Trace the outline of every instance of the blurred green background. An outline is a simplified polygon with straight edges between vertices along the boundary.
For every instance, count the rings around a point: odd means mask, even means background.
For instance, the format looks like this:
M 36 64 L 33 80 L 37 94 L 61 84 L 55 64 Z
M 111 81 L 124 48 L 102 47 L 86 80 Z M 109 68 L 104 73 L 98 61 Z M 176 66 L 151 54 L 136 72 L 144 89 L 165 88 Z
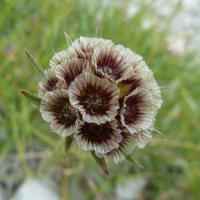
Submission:
M 84 193 L 80 199 L 114 199 L 116 184 L 122 184 L 126 181 L 140 178 L 144 178 L 147 182 L 145 189 L 138 197 L 138 199 L 175 200 L 189 200 L 200 199 L 199 185 L 200 167 L 199 155 L 200 149 L 200 138 L 199 134 L 200 126 L 200 114 L 199 110 L 200 96 L 199 92 L 200 84 L 200 64 L 194 62 L 195 52 L 182 56 L 173 56 L 166 49 L 166 33 L 171 21 L 182 5 L 178 4 L 175 11 L 163 21 L 161 30 L 154 9 L 147 13 L 151 3 L 141 5 L 138 13 L 133 17 L 126 17 L 126 10 L 130 1 L 124 1 L 120 4 L 116 1 L 103 8 L 101 1 L 62 0 L 37 0 L 33 1 L 19 0 L 1 0 L 0 5 L 0 47 L 1 51 L 0 58 L 0 168 L 6 170 L 0 170 L 0 182 L 6 191 L 7 182 L 12 181 L 11 196 L 25 179 L 35 177 L 42 179 L 49 178 L 57 184 L 57 193 L 63 199 L 76 200 L 77 190 L 81 189 Z M 148 66 L 153 70 L 155 78 L 160 86 L 169 86 L 161 92 L 164 102 L 158 114 L 155 127 L 165 135 L 167 142 L 154 137 L 144 149 L 137 149 L 131 154 L 145 169 L 138 168 L 124 160 L 117 165 L 109 163 L 110 176 L 106 177 L 97 166 L 87 152 L 72 148 L 67 158 L 63 162 L 62 153 L 63 139 L 51 131 L 48 123 L 43 121 L 37 107 L 33 105 L 21 95 L 20 90 L 30 91 L 36 94 L 38 89 L 38 73 L 34 66 L 25 54 L 24 47 L 26 47 L 40 65 L 46 69 L 50 68 L 48 64 L 53 54 L 53 49 L 56 53 L 68 47 L 64 35 L 65 30 L 73 40 L 81 36 L 92 37 L 100 20 L 102 25 L 102 38 L 110 39 L 116 44 L 121 44 L 142 55 Z M 141 22 L 147 17 L 153 21 L 152 25 L 148 28 L 144 29 Z

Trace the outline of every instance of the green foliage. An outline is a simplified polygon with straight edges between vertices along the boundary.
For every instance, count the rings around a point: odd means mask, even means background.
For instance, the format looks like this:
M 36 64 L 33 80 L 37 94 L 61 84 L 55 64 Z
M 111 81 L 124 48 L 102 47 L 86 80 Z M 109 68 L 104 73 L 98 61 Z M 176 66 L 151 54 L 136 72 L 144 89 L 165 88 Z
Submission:
M 1 51 L 0 58 L 0 153 L 0 161 L 7 162 L 15 155 L 21 162 L 23 173 L 0 174 L 0 181 L 11 179 L 18 181 L 31 176 L 45 177 L 52 176 L 56 173 L 61 173 L 63 180 L 60 187 L 60 194 L 73 200 L 76 196 L 77 189 L 81 187 L 85 195 L 82 199 L 94 199 L 98 194 L 103 197 L 113 195 L 115 183 L 123 183 L 126 179 L 147 178 L 149 182 L 142 199 L 200 199 L 199 190 L 200 163 L 198 159 L 200 148 L 200 138 L 199 134 L 200 124 L 200 101 L 199 88 L 200 66 L 193 62 L 194 54 L 180 57 L 175 57 L 166 51 L 166 29 L 160 30 L 154 10 L 149 11 L 150 4 L 140 6 L 140 11 L 133 17 L 127 18 L 126 11 L 128 0 L 116 6 L 112 5 L 102 8 L 101 1 L 61 0 L 36 1 L 11 0 L 0 2 L 0 47 Z M 64 140 L 50 130 L 49 125 L 43 121 L 37 107 L 33 105 L 21 94 L 19 90 L 25 90 L 36 94 L 39 75 L 33 64 L 28 58 L 24 50 L 24 46 L 31 52 L 33 57 L 44 69 L 48 69 L 48 63 L 53 54 L 53 48 L 56 53 L 68 47 L 64 35 L 65 30 L 72 40 L 82 36 L 93 37 L 99 21 L 101 21 L 102 38 L 110 39 L 117 44 L 121 44 L 131 49 L 144 57 L 145 61 L 152 70 L 159 85 L 169 87 L 162 92 L 164 102 L 162 107 L 157 116 L 156 129 L 163 133 L 167 140 L 167 142 L 154 137 L 144 149 L 136 149 L 132 155 L 145 169 L 138 168 L 127 161 L 123 161 L 117 165 L 109 163 L 110 176 L 106 178 L 88 153 L 72 147 L 64 162 L 62 157 Z M 39 167 L 32 168 L 27 158 L 27 152 L 38 152 L 49 152 L 42 158 Z M 143 29 L 142 22 L 147 16 L 154 23 L 148 29 Z M 175 13 L 164 22 L 166 28 Z M 66 194 L 68 181 L 71 188 Z

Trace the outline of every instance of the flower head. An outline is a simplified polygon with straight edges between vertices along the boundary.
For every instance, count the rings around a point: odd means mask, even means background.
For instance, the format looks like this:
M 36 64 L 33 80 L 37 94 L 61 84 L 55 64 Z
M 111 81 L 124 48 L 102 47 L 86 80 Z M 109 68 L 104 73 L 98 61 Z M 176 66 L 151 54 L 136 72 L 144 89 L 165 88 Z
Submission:
M 151 71 L 143 60 L 142 57 L 121 45 L 115 45 L 112 41 L 97 37 L 100 35 L 100 25 L 98 25 L 94 38 L 81 37 L 72 42 L 68 35 L 65 33 L 68 43 L 68 48 L 58 53 L 54 53 L 52 58 L 49 63 L 51 68 L 45 71 L 41 68 L 26 50 L 27 54 L 34 63 L 43 77 L 39 84 L 38 96 L 22 91 L 22 94 L 35 104 L 40 106 L 40 111 L 43 119 L 50 123 L 51 130 L 65 138 L 68 151 L 73 139 L 79 148 L 90 152 L 98 165 L 108 175 L 106 163 L 112 161 L 116 163 L 126 159 L 139 166 L 139 164 L 130 156 L 135 147 L 144 148 L 153 135 L 164 138 L 162 134 L 154 129 L 155 118 L 162 102 L 160 89 Z

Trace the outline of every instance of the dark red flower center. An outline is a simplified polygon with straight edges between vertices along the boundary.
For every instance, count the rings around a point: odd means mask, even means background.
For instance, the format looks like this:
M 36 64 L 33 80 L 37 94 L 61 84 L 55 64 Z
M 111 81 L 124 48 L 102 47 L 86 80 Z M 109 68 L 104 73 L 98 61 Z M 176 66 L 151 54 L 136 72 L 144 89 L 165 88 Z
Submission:
M 61 115 L 62 119 L 66 120 L 73 121 L 76 119 L 76 114 L 75 116 L 74 108 L 68 103 L 66 103 L 66 106 L 62 108 Z
M 99 69 L 105 73 L 103 74 L 106 74 L 110 76 L 114 81 L 116 77 L 115 78 L 115 73 L 114 72 L 111 68 L 107 66 L 103 66 L 103 67 Z
M 99 99 L 96 95 L 92 95 L 94 96 L 90 97 L 90 100 L 91 104 L 95 105 L 99 103 Z
M 84 97 L 83 99 L 84 103 L 84 107 L 88 110 L 88 109 L 92 112 L 94 113 L 99 111 L 103 109 L 105 100 L 101 93 L 101 92 L 96 93 L 98 92 L 93 90 L 92 91 L 88 91 Z
M 88 138 L 88 140 L 99 143 L 99 144 L 103 141 L 105 141 L 109 139 L 110 139 L 111 135 L 113 130 L 112 129 L 108 123 L 99 125 L 92 123 L 86 123 L 86 124 L 82 129 L 82 133 L 84 136 L 84 137 Z

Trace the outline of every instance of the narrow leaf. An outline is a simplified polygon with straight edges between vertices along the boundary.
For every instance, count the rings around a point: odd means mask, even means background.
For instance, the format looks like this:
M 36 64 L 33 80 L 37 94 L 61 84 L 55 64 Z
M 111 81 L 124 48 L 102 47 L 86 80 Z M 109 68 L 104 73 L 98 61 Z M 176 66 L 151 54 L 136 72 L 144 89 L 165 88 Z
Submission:
M 65 159 L 67 154 L 68 154 L 69 151 L 71 147 L 71 145 L 73 141 L 73 137 L 71 136 L 67 136 L 69 137 L 65 137 L 65 140 L 63 148 L 63 158 Z
M 65 32 L 64 33 L 67 43 L 68 47 L 72 45 L 72 41 L 68 34 Z
M 40 103 L 42 99 L 39 97 L 26 91 L 21 91 L 22 94 L 31 102 L 37 106 L 40 106 Z
M 101 38 L 101 21 L 97 26 L 95 34 L 95 37 Z
M 133 164 L 144 169 L 144 167 L 143 167 L 130 155 L 129 154 L 126 158 L 126 160 L 127 160 Z
M 162 133 L 155 129 L 153 129 L 153 133 L 152 134 L 157 137 L 162 139 L 166 140 L 166 139 L 163 135 Z
M 96 155 L 94 151 L 90 151 L 91 154 L 96 163 L 101 169 L 105 174 L 109 175 L 109 171 L 108 170 L 107 165 L 104 158 L 100 158 Z
M 25 47 L 25 51 L 28 56 L 33 63 L 36 67 L 40 74 L 44 77 L 45 77 L 44 69 L 36 62 L 32 56 Z

